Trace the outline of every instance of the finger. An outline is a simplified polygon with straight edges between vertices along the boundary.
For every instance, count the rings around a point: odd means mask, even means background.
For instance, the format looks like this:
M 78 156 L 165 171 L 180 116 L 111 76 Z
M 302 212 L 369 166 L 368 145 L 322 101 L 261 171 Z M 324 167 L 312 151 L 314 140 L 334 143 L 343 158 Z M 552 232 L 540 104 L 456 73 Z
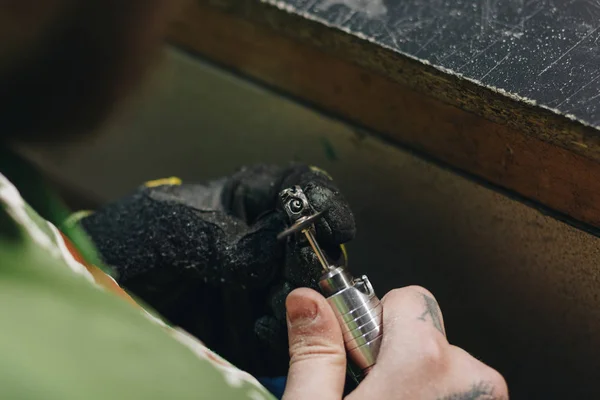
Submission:
M 453 363 L 452 370 L 456 372 L 454 376 L 449 378 L 452 382 L 453 391 L 446 391 L 446 395 L 469 393 L 473 395 L 471 398 L 477 395 L 481 398 L 500 399 L 508 399 L 508 390 L 506 381 L 500 373 L 474 357 L 466 351 L 456 346 L 451 346 L 450 352 Z M 459 398 L 469 398 L 464 396 Z
M 411 366 L 407 369 L 415 370 L 422 367 L 426 364 L 427 368 L 442 369 L 447 367 L 446 351 L 449 345 L 444 334 L 444 326 L 440 310 L 432 294 L 420 287 L 412 286 L 404 288 L 393 290 L 382 299 L 383 309 L 383 336 L 381 348 L 375 368 L 371 373 L 380 374 L 390 369 L 385 366 L 393 363 L 396 369 L 400 364 Z
M 324 298 L 314 290 L 303 288 L 294 291 L 289 295 L 286 302 L 288 322 L 288 330 L 291 361 L 286 388 L 283 398 L 287 400 L 311 400 L 315 399 L 330 400 L 338 400 L 342 397 L 345 379 L 346 367 L 346 358 L 342 335 L 340 327 L 333 311 Z
M 444 334 L 443 319 L 432 294 L 422 287 L 411 286 L 389 292 L 382 300 L 383 310 L 383 338 L 376 364 L 355 392 L 357 400 L 363 395 L 369 398 L 390 398 L 390 393 L 397 393 L 400 398 L 417 398 L 409 392 L 416 389 L 426 398 L 442 392 L 438 386 L 445 383 L 430 380 L 431 377 L 444 377 L 451 366 L 451 360 L 448 354 L 450 347 Z
M 405 329 L 407 325 L 414 325 L 433 328 L 445 337 L 446 335 L 443 317 L 441 310 L 434 296 L 427 290 L 419 286 L 410 286 L 403 288 L 394 290 L 388 293 L 382 300 L 384 311 L 384 324 L 387 330 Z M 386 314 L 386 307 L 388 311 Z

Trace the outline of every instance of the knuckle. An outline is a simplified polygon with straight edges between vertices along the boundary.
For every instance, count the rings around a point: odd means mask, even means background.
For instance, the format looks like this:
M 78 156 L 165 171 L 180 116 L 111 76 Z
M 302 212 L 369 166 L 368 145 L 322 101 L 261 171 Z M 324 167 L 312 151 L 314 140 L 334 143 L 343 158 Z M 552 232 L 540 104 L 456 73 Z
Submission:
M 384 295 L 381 301 L 384 303 L 389 305 L 394 304 L 400 303 L 405 297 L 408 287 L 404 287 L 404 288 L 393 289 Z
M 443 370 L 449 365 L 448 344 L 441 340 L 438 335 L 422 335 L 419 351 L 419 359 L 422 367 L 431 370 L 436 370 L 438 371 Z
M 501 399 L 508 399 L 508 386 L 506 381 L 504 377 L 497 371 L 487 366 L 488 370 L 488 376 L 486 380 L 494 387 L 494 394 L 496 398 Z
M 435 299 L 435 296 L 427 289 L 421 286 L 415 285 L 411 286 L 408 287 L 413 291 L 418 293 L 422 295 L 425 295 L 434 299 Z
M 471 371 L 470 378 L 477 378 L 478 381 L 483 382 L 493 391 L 493 398 L 499 400 L 507 400 L 509 397 L 509 392 L 507 383 L 505 379 L 498 371 L 478 360 L 461 348 L 455 346 L 451 346 L 453 353 L 453 357 L 458 359 L 463 358 L 470 360 L 474 368 Z
M 346 359 L 345 352 L 339 346 L 325 341 L 309 341 L 297 340 L 290 343 L 289 352 L 290 350 L 290 365 L 297 363 L 307 362 L 307 360 L 326 359 L 331 364 L 344 364 Z
M 414 298 L 415 294 L 422 295 L 426 295 L 434 299 L 436 298 L 430 291 L 421 286 L 416 285 L 412 285 L 401 288 L 394 289 L 389 292 L 383 297 L 382 302 L 389 304 L 401 304 L 409 298 Z

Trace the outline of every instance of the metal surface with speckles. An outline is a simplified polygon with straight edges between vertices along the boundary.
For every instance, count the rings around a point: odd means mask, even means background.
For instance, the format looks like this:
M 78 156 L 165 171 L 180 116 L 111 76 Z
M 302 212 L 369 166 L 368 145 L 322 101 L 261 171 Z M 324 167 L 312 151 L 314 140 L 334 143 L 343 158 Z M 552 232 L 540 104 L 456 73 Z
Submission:
M 600 6 L 600 0 L 505 0 L 482 0 L 474 1 L 452 0 L 268 0 L 264 2 L 339 29 L 444 70 L 444 72 L 457 75 L 524 101 L 532 102 L 595 127 L 600 126 Z

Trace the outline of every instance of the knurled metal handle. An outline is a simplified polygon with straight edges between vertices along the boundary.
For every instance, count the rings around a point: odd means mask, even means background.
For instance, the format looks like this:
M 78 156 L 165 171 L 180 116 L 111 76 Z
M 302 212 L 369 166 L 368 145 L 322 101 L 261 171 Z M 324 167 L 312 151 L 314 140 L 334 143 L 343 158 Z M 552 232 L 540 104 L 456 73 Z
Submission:
M 324 275 L 320 282 L 320 286 L 328 301 L 335 313 L 341 327 L 347 353 L 351 361 L 366 374 L 375 363 L 380 348 L 383 331 L 382 319 L 383 315 L 383 308 L 366 276 L 354 280 L 341 266 Z

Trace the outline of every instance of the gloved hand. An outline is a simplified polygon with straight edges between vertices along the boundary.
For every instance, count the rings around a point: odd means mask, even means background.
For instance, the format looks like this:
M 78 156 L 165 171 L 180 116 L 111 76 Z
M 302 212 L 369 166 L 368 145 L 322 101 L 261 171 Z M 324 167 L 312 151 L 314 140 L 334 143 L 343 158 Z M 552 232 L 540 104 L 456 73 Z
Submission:
M 119 284 L 157 310 L 171 323 L 181 327 L 197 337 L 209 347 L 239 367 L 257 376 L 285 376 L 289 362 L 285 313 L 285 300 L 289 292 L 298 287 L 315 288 L 322 269 L 313 252 L 301 236 L 278 242 L 276 236 L 287 227 L 288 221 L 277 196 L 281 190 L 296 185 L 302 188 L 316 211 L 327 210 L 316 226 L 317 239 L 333 262 L 343 262 L 345 254 L 341 245 L 355 237 L 355 224 L 351 210 L 327 173 L 304 165 L 279 166 L 259 165 L 244 168 L 231 176 L 205 184 L 182 184 L 176 179 L 149 182 L 129 196 L 117 201 L 82 219 L 81 223 L 95 243 L 105 262 L 115 268 Z

